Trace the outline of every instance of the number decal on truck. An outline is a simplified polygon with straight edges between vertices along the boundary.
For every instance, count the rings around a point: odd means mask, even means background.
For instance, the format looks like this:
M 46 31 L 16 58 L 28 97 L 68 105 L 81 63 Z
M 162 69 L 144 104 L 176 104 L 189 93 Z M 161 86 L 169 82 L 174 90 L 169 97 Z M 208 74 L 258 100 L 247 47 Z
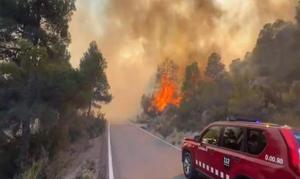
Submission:
M 230 167 L 230 158 L 225 156 L 224 157 L 224 166 L 226 167 Z
M 278 164 L 283 165 L 284 162 L 282 158 L 273 156 L 266 154 L 265 156 L 265 160 L 270 162 Z

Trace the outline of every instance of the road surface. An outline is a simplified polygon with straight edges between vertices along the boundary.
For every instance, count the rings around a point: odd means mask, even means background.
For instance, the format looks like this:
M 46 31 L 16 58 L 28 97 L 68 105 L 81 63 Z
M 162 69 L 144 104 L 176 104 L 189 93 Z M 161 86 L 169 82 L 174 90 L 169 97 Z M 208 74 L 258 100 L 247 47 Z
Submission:
M 141 129 L 131 124 L 111 124 L 110 129 L 112 166 L 114 179 L 185 179 L 182 172 L 181 159 L 181 152 L 177 149 L 150 135 Z

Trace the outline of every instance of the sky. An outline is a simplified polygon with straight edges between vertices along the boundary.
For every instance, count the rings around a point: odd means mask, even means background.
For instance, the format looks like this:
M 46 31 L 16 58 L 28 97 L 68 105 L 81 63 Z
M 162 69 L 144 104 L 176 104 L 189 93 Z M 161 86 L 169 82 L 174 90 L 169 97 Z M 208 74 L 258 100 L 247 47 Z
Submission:
M 196 61 L 200 64 L 200 68 L 205 66 L 208 56 L 213 52 L 219 53 L 222 57 L 223 62 L 227 65 L 236 58 L 243 58 L 247 52 L 252 51 L 260 31 L 266 23 L 271 23 L 278 19 L 293 21 L 297 0 L 234 0 L 76 0 L 77 10 L 74 14 L 70 23 L 71 43 L 69 48 L 71 55 L 71 64 L 77 68 L 81 58 L 88 47 L 90 42 L 95 40 L 108 63 L 107 73 L 114 101 L 102 108 L 109 120 L 116 121 L 123 121 L 134 118 L 140 112 L 140 99 L 143 94 L 153 91 L 153 81 L 155 76 L 157 65 L 167 58 L 173 60 L 182 68 L 187 64 Z

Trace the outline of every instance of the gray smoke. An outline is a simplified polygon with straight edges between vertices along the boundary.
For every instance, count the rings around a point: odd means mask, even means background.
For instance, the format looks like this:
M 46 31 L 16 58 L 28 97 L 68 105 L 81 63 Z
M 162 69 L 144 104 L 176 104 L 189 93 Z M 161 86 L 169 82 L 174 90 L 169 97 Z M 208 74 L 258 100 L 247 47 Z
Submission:
M 70 25 L 72 40 L 70 48 L 73 65 L 77 65 L 82 54 L 87 48 L 90 40 L 97 40 L 102 51 L 108 62 L 108 76 L 114 97 L 113 101 L 105 110 L 109 119 L 122 120 L 135 115 L 138 111 L 140 104 L 140 98 L 145 91 L 151 89 L 151 81 L 155 75 L 157 64 L 167 58 L 174 60 L 181 67 L 192 61 L 196 60 L 202 69 L 206 64 L 206 59 L 213 51 L 222 55 L 225 63 L 229 64 L 231 60 L 241 56 L 254 47 L 259 31 L 266 22 L 274 22 L 277 18 L 291 20 L 294 14 L 295 0 L 270 0 L 264 1 L 254 0 L 237 0 L 126 0 L 77 0 L 77 10 Z

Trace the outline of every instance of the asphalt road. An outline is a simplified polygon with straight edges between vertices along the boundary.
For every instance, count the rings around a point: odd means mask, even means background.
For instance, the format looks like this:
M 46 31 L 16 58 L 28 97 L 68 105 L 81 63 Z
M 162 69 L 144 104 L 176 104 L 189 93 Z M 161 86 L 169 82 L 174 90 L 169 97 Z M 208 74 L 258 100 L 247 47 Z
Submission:
M 181 163 L 181 152 L 177 149 L 171 146 L 166 144 L 158 139 L 148 134 L 141 129 L 134 126 L 130 124 L 110 124 L 111 138 L 111 151 L 113 171 L 114 179 L 186 179 L 183 175 Z

